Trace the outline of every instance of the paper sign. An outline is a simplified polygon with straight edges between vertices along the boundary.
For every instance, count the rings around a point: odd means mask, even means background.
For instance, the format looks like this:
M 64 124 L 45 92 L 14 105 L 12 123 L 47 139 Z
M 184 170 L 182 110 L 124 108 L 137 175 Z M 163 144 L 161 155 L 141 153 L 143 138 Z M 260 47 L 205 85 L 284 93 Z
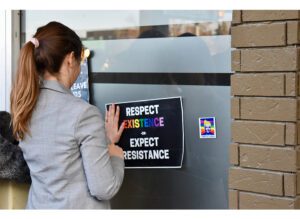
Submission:
M 79 97 L 86 101 L 87 102 L 89 102 L 89 83 L 88 70 L 88 66 L 87 59 L 85 59 L 83 63 L 81 65 L 81 71 L 77 79 L 73 85 L 72 84 L 71 90 L 74 96 Z
M 125 123 L 125 129 L 118 145 L 124 149 L 125 165 L 126 168 L 180 168 L 182 164 L 184 149 L 183 111 L 182 106 L 182 101 L 181 97 L 173 97 L 171 98 L 144 100 L 129 102 L 115 103 L 115 105 L 120 107 L 120 115 L 119 124 L 124 121 Z M 107 110 L 110 104 L 106 104 L 106 108 Z

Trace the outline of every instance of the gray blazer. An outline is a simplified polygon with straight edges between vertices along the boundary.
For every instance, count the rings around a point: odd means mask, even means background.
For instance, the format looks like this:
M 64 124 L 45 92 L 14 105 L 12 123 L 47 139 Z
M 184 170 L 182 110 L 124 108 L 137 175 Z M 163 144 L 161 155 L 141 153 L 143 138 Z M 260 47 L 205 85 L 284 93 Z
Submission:
M 71 91 L 58 82 L 45 80 L 40 90 L 39 98 L 31 119 L 30 126 L 30 135 L 26 134 L 24 140 L 20 142 L 20 146 L 24 154 L 24 157 L 29 167 L 32 181 L 30 189 L 26 208 L 31 209 L 35 208 L 44 209 L 106 209 L 110 208 L 109 200 L 117 193 L 122 183 L 124 175 L 124 160 L 117 157 L 110 157 L 108 151 L 105 134 L 104 124 L 102 116 L 97 108 L 72 95 Z

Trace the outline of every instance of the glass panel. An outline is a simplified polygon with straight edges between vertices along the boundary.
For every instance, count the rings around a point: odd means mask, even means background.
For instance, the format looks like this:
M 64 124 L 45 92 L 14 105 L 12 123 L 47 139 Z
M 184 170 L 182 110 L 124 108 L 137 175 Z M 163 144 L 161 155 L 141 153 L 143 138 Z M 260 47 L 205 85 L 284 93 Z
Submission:
M 38 27 L 52 20 L 62 22 L 77 32 L 83 41 L 84 45 L 92 51 L 89 61 L 89 65 L 91 88 L 91 100 L 104 115 L 104 107 L 105 103 L 130 101 L 179 96 L 183 97 L 183 103 L 185 138 L 185 150 L 182 169 L 126 169 L 124 182 L 120 191 L 112 201 L 112 208 L 155 209 L 205 209 L 228 208 L 228 149 L 230 142 L 230 89 L 229 85 L 231 56 L 231 42 L 230 29 L 232 12 L 220 10 L 210 11 L 175 11 L 171 10 L 147 11 L 139 11 L 27 11 L 23 13 L 22 24 L 23 42 L 27 41 Z M 217 139 L 199 139 L 198 117 L 216 116 Z
M 231 36 L 202 36 L 200 37 L 179 37 L 136 39 L 106 40 L 98 40 L 84 41 L 84 45 L 93 52 L 93 56 L 90 61 L 92 72 L 142 72 L 163 73 L 167 72 L 176 73 L 214 73 L 231 72 L 230 55 L 231 48 L 230 44 Z

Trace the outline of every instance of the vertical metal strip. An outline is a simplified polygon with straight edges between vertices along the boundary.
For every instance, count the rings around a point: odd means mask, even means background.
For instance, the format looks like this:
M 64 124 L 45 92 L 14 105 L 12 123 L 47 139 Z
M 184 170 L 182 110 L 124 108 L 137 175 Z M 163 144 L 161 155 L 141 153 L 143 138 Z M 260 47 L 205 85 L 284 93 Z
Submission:
M 12 14 L 11 10 L 6 10 L 5 13 L 5 62 L 6 60 L 5 67 L 5 73 L 6 77 L 5 84 L 5 110 L 9 112 L 10 110 L 10 95 L 12 80 Z
M 5 17 L 6 11 L 4 10 L 0 10 L 0 111 L 2 111 L 6 109 L 6 59 L 5 48 L 6 42 L 5 37 L 6 39 L 6 32 L 5 34 L 6 28 L 6 22 Z
M 0 110 L 10 111 L 10 94 L 12 86 L 12 82 L 14 74 L 16 70 L 17 58 L 19 54 L 20 46 L 20 22 L 19 11 L 5 10 L 1 10 L 0 13 L 0 73 Z

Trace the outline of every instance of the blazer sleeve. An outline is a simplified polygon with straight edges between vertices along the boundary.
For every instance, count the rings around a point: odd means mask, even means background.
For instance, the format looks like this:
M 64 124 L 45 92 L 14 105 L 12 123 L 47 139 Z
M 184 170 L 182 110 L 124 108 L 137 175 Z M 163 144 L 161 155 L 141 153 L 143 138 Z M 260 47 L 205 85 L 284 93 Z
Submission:
M 100 200 L 109 200 L 117 193 L 121 186 L 124 176 L 124 160 L 118 157 L 112 156 L 111 158 L 108 152 L 104 123 L 102 116 L 99 111 L 95 106 L 89 105 L 89 107 L 85 110 L 78 119 L 75 129 L 75 137 L 79 145 L 83 163 L 84 171 L 85 173 L 90 194 Z

